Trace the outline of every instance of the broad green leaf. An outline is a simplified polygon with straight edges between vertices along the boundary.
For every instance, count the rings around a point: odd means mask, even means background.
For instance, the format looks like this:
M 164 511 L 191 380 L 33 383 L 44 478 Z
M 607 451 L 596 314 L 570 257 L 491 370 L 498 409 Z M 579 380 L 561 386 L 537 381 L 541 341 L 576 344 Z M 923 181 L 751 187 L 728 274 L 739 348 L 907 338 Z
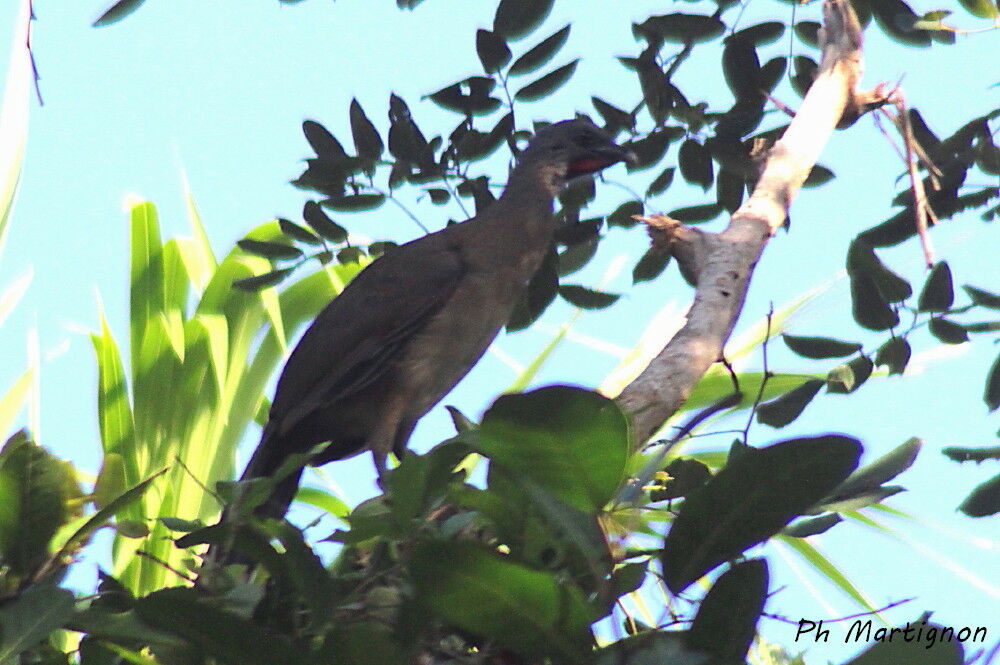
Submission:
M 523 394 L 501 396 L 484 414 L 479 433 L 479 446 L 484 453 L 510 473 L 526 476 L 569 505 L 589 513 L 600 511 L 614 495 L 624 476 L 625 465 L 630 449 L 627 419 L 612 401 L 595 393 L 566 386 L 551 386 Z
M 512 54 L 505 40 L 499 34 L 483 29 L 478 29 L 476 35 L 476 51 L 485 72 L 491 74 L 498 72 L 509 62 Z
M 977 486 L 962 503 L 958 509 L 970 517 L 985 517 L 1000 512 L 1000 475 L 996 475 L 989 480 Z
M 129 471 L 128 481 L 133 482 L 138 480 L 139 475 L 134 454 L 135 449 L 133 416 L 129 399 L 129 392 L 119 351 L 102 309 L 100 313 L 100 332 L 91 334 L 91 339 L 95 352 L 98 368 L 98 419 L 104 453 L 121 453 L 128 463 Z
M 493 31 L 507 40 L 516 40 L 525 36 L 537 28 L 549 14 L 553 6 L 555 0 L 501 0 L 498 4 L 493 23 Z
M 353 138 L 358 156 L 370 160 L 376 160 L 380 158 L 384 149 L 384 145 L 380 136 L 374 125 L 368 118 L 357 99 L 353 99 L 350 106 L 349 115 Z
M 516 76 L 527 74 L 535 71 L 550 61 L 566 43 L 572 26 L 568 24 L 561 29 L 551 35 L 519 57 L 514 61 L 509 70 L 509 75 Z
M 0 643 L 0 663 L 15 663 L 22 662 L 18 655 L 49 637 L 51 633 L 62 627 L 64 623 L 73 613 L 75 599 L 70 591 L 52 586 L 41 585 L 29 587 L 24 593 L 0 606 L 0 635 L 3 639 Z
M 193 235 L 193 239 L 177 239 L 182 249 L 181 254 L 187 266 L 189 275 L 193 285 L 200 291 L 204 289 L 209 279 L 217 266 L 217 262 L 208 239 L 201 217 L 194 200 L 186 174 L 182 170 L 182 180 L 188 217 Z
M 783 427 L 794 421 L 811 401 L 825 384 L 823 380 L 811 379 L 774 400 L 762 404 L 758 407 L 756 415 L 758 422 L 777 428 Z
M 931 269 L 918 300 L 918 311 L 925 312 L 945 312 L 952 306 L 954 299 L 953 281 L 950 269 L 946 261 L 940 261 Z
M 579 58 L 574 60 L 552 71 L 518 90 L 513 97 L 517 101 L 536 101 L 549 95 L 566 83 L 573 74 L 579 62 Z
M 700 490 L 687 497 L 665 540 L 661 556 L 665 581 L 671 591 L 678 593 L 718 565 L 776 534 L 794 518 L 801 515 L 847 477 L 856 466 L 861 450 L 861 442 L 845 436 L 827 435 L 819 437 L 787 440 L 762 449 L 749 448 L 730 462 Z
M 162 250 L 157 212 L 155 206 L 149 202 L 140 202 L 132 206 L 130 213 L 131 240 L 130 245 L 130 348 L 133 369 L 141 365 L 139 354 L 143 346 L 146 325 L 156 320 L 164 305 L 164 288 Z
M 691 648 L 712 654 L 721 662 L 732 663 L 743 662 L 756 633 L 756 626 L 768 594 L 768 566 L 764 559 L 752 559 L 735 564 L 718 579 L 701 602 L 688 634 L 687 643 Z
M 796 354 L 811 359 L 823 359 L 844 357 L 859 352 L 863 346 L 859 343 L 850 342 L 824 337 L 795 336 L 783 333 L 782 338 L 786 345 Z
M 125 491 L 127 484 L 125 470 L 125 461 L 120 453 L 109 453 L 104 456 L 100 471 L 95 482 L 92 495 L 95 506 L 99 509 L 108 505 L 117 497 Z
M 25 402 L 26 398 L 34 380 L 35 371 L 29 368 L 19 376 L 7 391 L 0 398 L 0 434 L 10 431 Z
M 416 545 L 409 555 L 409 567 L 421 601 L 451 623 L 474 634 L 489 638 L 524 655 L 553 655 L 569 662 L 578 662 L 590 648 L 590 612 L 579 589 L 569 582 L 559 579 L 552 573 L 532 569 L 473 542 L 425 541 Z
M 300 487 L 295 496 L 295 501 L 308 504 L 320 509 L 338 518 L 343 518 L 347 516 L 351 510 L 349 506 L 341 499 L 328 492 L 312 487 Z
M 192 334 L 196 336 L 204 335 L 207 341 L 208 355 L 218 395 L 223 395 L 225 382 L 228 375 L 229 349 L 229 343 L 228 324 L 225 318 L 217 314 L 195 314 L 188 324 L 192 329 Z

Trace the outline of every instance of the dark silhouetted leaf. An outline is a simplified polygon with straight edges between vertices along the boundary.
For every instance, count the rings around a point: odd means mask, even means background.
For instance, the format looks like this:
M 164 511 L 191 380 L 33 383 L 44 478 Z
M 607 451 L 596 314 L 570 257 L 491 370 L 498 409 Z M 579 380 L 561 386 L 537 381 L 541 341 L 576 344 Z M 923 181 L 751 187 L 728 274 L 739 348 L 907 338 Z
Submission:
M 858 324 L 868 329 L 878 331 L 887 330 L 899 324 L 898 316 L 882 297 L 874 281 L 867 274 L 858 274 L 850 278 L 853 317 Z
M 348 235 L 346 230 L 328 217 L 319 204 L 314 201 L 309 201 L 304 204 L 303 211 L 303 218 L 308 225 L 321 237 L 333 243 L 341 243 L 346 241 Z
M 791 78 L 791 82 L 794 89 L 800 96 L 804 97 L 816 76 L 818 69 L 817 63 L 811 58 L 804 56 L 795 56 L 793 59 L 793 68 L 795 73 Z
M 443 108 L 458 113 L 468 116 L 489 115 L 501 107 L 500 99 L 489 96 L 497 83 L 490 77 L 474 76 L 463 80 L 429 95 L 430 99 Z
M 672 183 L 675 171 L 675 167 L 668 167 L 661 172 L 650 184 L 647 188 L 646 195 L 648 197 L 658 196 L 668 189 Z
M 760 84 L 764 91 L 768 92 L 772 92 L 784 76 L 787 66 L 787 58 L 783 56 L 779 56 L 770 60 L 762 66 L 759 76 Z
M 244 291 L 255 292 L 265 288 L 273 286 L 284 280 L 295 268 L 286 268 L 273 271 L 259 275 L 234 281 L 233 286 Z
M 876 366 L 887 366 L 890 374 L 901 374 L 904 370 L 909 361 L 911 354 L 911 349 L 910 345 L 905 338 L 899 337 L 893 337 L 884 343 L 879 349 L 876 355 L 875 362 Z
M 996 410 L 1000 405 L 1000 356 L 998 356 L 991 367 L 986 380 L 986 387 L 984 395 L 984 400 L 991 411 Z
M 41 642 L 46 641 L 72 617 L 74 612 L 74 596 L 70 591 L 51 585 L 29 585 L 23 592 L 8 598 L 0 608 L 0 627 L 3 633 L 3 642 L 0 646 L 0 655 L 6 663 L 46 662 L 51 663 L 68 662 L 67 657 L 60 652 L 61 657 L 47 660 L 38 660 L 29 653 L 24 653 Z
M 390 130 L 388 140 L 388 146 L 391 154 L 399 159 L 403 159 L 415 164 L 424 165 L 433 162 L 433 154 L 424 135 L 414 121 L 408 106 L 403 99 L 391 93 L 389 107 Z
M 818 22 L 812 21 L 800 21 L 795 24 L 794 29 L 796 36 L 804 43 L 815 48 L 819 46 L 818 37 L 818 32 L 821 26 Z
M 615 303 L 621 296 L 618 294 L 607 293 L 587 288 L 579 285 L 571 284 L 566 284 L 559 287 L 559 295 L 571 304 L 577 307 L 585 309 L 604 309 Z
M 517 76 L 530 73 L 540 68 L 550 61 L 566 43 L 572 27 L 568 24 L 548 37 L 514 61 L 509 70 L 510 75 Z
M 844 519 L 837 513 L 830 513 L 821 516 L 800 520 L 784 528 L 781 532 L 782 535 L 790 537 L 803 538 L 824 533 Z
M 712 654 L 718 663 L 743 663 L 756 633 L 756 626 L 767 598 L 769 577 L 767 563 L 762 559 L 752 559 L 734 564 L 728 571 L 721 575 L 703 599 L 688 634 L 687 643 L 691 648 Z
M 971 285 L 964 285 L 962 287 L 975 305 L 985 307 L 992 309 L 1000 309 L 1000 295 L 979 288 Z
M 861 452 L 860 442 L 852 438 L 834 435 L 790 440 L 761 449 L 746 448 L 734 458 L 706 485 L 686 498 L 665 540 L 661 556 L 663 573 L 668 589 L 678 594 L 711 569 L 772 536 L 818 501 L 844 480 L 856 466 Z
M 302 250 L 290 245 L 278 242 L 262 241 L 250 239 L 244 239 L 237 242 L 237 244 L 242 250 L 255 255 L 274 260 L 300 258 L 303 254 Z
M 760 95 L 760 73 L 761 65 L 752 40 L 733 36 L 725 40 L 725 44 L 722 56 L 722 69 L 727 84 L 736 99 L 755 98 Z
M 629 113 L 620 109 L 597 97 L 591 97 L 592 104 L 604 121 L 606 130 L 612 135 L 616 135 L 621 131 L 625 129 L 633 129 L 635 122 L 635 118 Z
M 572 244 L 559 254 L 559 263 L 558 274 L 561 277 L 574 273 L 586 265 L 593 257 L 596 253 L 598 246 L 598 237 L 595 235 L 589 239 Z
M 447 189 L 439 188 L 431 188 L 426 190 L 430 197 L 433 204 L 438 205 L 446 204 L 450 199 L 450 194 Z
M 633 200 L 624 202 L 617 207 L 607 218 L 607 222 L 609 226 L 615 226 L 625 228 L 630 228 L 640 223 L 632 217 L 643 215 L 644 210 L 642 201 Z
M 901 639 L 890 640 L 884 639 L 877 642 L 853 659 L 843 665 L 962 665 L 966 662 L 961 643 L 957 640 L 939 640 L 935 642 L 924 640 L 905 641 Z M 946 629 L 942 626 L 922 620 L 918 627 L 918 622 L 909 622 L 906 627 L 910 629 L 918 628 L 926 633 L 933 629 L 936 635 L 942 635 Z M 868 640 L 863 640 L 865 622 L 858 622 L 857 634 L 859 642 Z M 891 628 L 903 635 L 904 628 Z M 886 635 L 894 634 L 886 630 Z
M 357 194 L 325 199 L 319 203 L 324 207 L 332 210 L 336 212 L 359 212 L 372 210 L 381 206 L 384 202 L 386 197 L 382 194 Z
M 655 59 L 655 51 L 651 48 L 645 50 L 635 62 L 635 70 L 638 75 L 646 108 L 658 127 L 663 125 L 674 105 L 674 97 L 672 87 L 666 78 L 665 74 Z
M 622 146 L 636 154 L 636 162 L 627 164 L 627 169 L 630 173 L 647 168 L 657 163 L 663 158 L 670 143 L 685 133 L 680 127 L 668 127 L 653 132 L 641 139 L 627 142 Z
M 573 74 L 580 59 L 575 59 L 569 63 L 556 69 L 517 91 L 514 97 L 516 101 L 534 101 L 542 98 L 550 94 L 566 83 Z
M 949 320 L 942 317 L 932 317 L 928 324 L 930 333 L 940 341 L 949 344 L 960 344 L 968 341 L 968 334 L 964 326 Z
M 869 493 L 879 488 L 912 466 L 922 446 L 922 441 L 917 438 L 911 438 L 876 460 L 860 468 L 849 476 L 822 501 L 823 504 L 841 502 Z
M 525 294 L 522 299 L 514 309 L 506 326 L 507 331 L 517 331 L 525 328 L 535 321 L 555 298 L 559 288 L 558 273 L 558 256 L 554 248 L 545 258 L 539 270 L 531 280 Z
M 662 487 L 651 491 L 650 498 L 652 502 L 681 498 L 686 496 L 701 487 L 711 479 L 712 474 L 709 468 L 703 463 L 697 460 L 685 458 L 678 458 L 671 461 L 665 470 L 669 477 Z
M 318 245 L 322 243 L 321 239 L 307 229 L 287 219 L 278 218 L 279 227 L 284 235 L 294 240 L 312 245 Z
M 718 38 L 725 30 L 725 25 L 718 19 L 710 16 L 682 13 L 673 13 L 659 16 L 652 16 L 640 24 L 633 24 L 633 33 L 636 38 L 642 38 L 654 45 L 663 42 L 684 43 L 699 43 Z
M 339 264 L 359 263 L 364 254 L 360 248 L 356 247 L 346 247 L 339 250 L 336 255 Z
M 507 472 L 528 478 L 566 504 L 595 516 L 612 499 L 624 477 L 626 464 L 630 451 L 627 418 L 613 401 L 594 392 L 566 386 L 549 386 L 521 394 L 505 395 L 497 399 L 484 415 L 479 430 L 479 449 Z
M 365 114 L 363 109 L 356 99 L 353 99 L 350 106 L 350 123 L 354 141 L 358 156 L 368 160 L 376 160 L 380 158 L 384 148 L 384 144 L 377 130 Z
M 869 0 L 868 4 L 876 21 L 888 37 L 900 43 L 911 46 L 929 46 L 931 42 L 930 34 L 925 30 L 915 29 L 914 25 L 920 18 L 903 0 Z
M 1000 512 L 1000 473 L 998 475 L 976 487 L 962 503 L 958 509 L 970 517 L 985 517 Z
M 511 52 L 504 39 L 495 33 L 484 29 L 478 29 L 476 35 L 476 51 L 485 72 L 489 74 L 495 73 L 502 69 L 511 59 Z
M 690 224 L 704 223 L 712 220 L 722 213 L 724 209 L 716 203 L 702 205 L 690 206 L 675 209 L 669 212 L 668 215 L 678 221 Z
M 818 187 L 828 182 L 834 178 L 834 173 L 826 167 L 819 164 L 814 165 L 806 179 L 803 183 L 802 187 Z
M 813 359 L 821 359 L 845 357 L 858 352 L 862 347 L 861 343 L 847 342 L 831 338 L 819 337 L 795 336 L 786 334 L 782 334 L 783 341 L 792 351 L 801 356 Z
M 711 186 L 714 178 L 714 167 L 710 152 L 704 146 L 693 139 L 688 139 L 681 144 L 678 159 L 678 164 L 682 175 L 686 181 L 700 186 L 705 191 Z
M 829 393 L 840 394 L 847 394 L 852 392 L 862 385 L 870 376 L 875 364 L 867 356 L 861 355 L 846 364 L 838 366 L 829 372 L 827 379 L 827 389 Z
M 893 303 L 900 302 L 912 296 L 912 288 L 906 280 L 900 277 L 886 267 L 877 256 L 871 246 L 862 240 L 856 238 L 850 245 L 846 265 L 848 274 L 853 278 L 860 275 L 866 276 L 874 282 L 880 295 L 886 302 Z
M 92 27 L 102 27 L 116 23 L 135 11 L 146 1 L 144 0 L 119 0 L 102 13 L 100 17 L 93 22 Z
M 759 405 L 756 414 L 758 422 L 777 428 L 783 427 L 794 421 L 802 412 L 826 383 L 824 380 L 814 379 L 806 382 L 785 394 L 771 401 Z
M 493 25 L 494 32 L 509 40 L 517 40 L 533 31 L 543 22 L 550 12 L 555 0 L 501 0 L 497 8 Z
M 950 269 L 946 261 L 940 261 L 931 269 L 918 300 L 918 311 L 925 312 L 945 312 L 952 306 L 954 299 L 953 281 Z
M 745 40 L 757 47 L 769 44 L 774 42 L 781 38 L 784 33 L 785 27 L 784 23 L 777 21 L 769 21 L 752 26 L 735 32 L 729 39 Z
M 317 122 L 310 120 L 305 120 L 302 126 L 304 134 L 310 145 L 319 157 L 336 161 L 347 157 L 346 152 L 340 143 L 324 126 Z

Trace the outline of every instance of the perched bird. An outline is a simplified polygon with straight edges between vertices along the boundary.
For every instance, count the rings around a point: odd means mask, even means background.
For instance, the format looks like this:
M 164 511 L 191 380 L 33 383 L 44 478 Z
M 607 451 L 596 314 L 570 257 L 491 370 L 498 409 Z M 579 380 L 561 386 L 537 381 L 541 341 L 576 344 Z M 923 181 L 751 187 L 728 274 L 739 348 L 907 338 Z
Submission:
M 390 451 L 400 458 L 415 424 L 469 372 L 505 324 L 550 247 L 554 233 L 553 200 L 569 178 L 595 172 L 630 157 L 629 153 L 589 120 L 577 119 L 553 124 L 539 131 L 520 156 L 501 197 L 478 216 L 392 249 L 364 269 L 317 317 L 290 355 L 281 375 L 260 443 L 243 473 L 242 479 L 272 476 L 290 454 L 306 452 L 327 441 L 327 446 L 310 460 L 310 465 L 320 465 L 371 450 L 381 480 Z M 254 511 L 260 516 L 283 517 L 294 496 L 302 470 L 280 481 L 271 496 Z

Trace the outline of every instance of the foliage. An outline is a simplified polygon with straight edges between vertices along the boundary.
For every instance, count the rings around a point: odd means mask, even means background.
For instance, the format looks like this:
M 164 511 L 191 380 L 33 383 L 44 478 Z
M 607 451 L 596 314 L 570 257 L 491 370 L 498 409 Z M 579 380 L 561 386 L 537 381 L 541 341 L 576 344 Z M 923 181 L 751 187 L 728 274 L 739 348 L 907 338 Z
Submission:
M 525 105 L 551 96 L 575 75 L 578 60 L 559 58 L 573 27 L 534 38 L 553 1 L 500 0 L 491 29 L 478 29 L 473 43 L 483 70 L 427 95 L 433 104 L 458 117 L 453 129 L 439 136 L 423 129 L 404 98 L 391 94 L 388 131 L 381 131 L 355 99 L 348 107 L 353 151 L 315 120 L 302 125 L 314 154 L 293 184 L 317 196 L 304 205 L 301 222 L 281 218 L 252 230 L 221 262 L 215 259 L 189 196 L 193 239 L 161 240 L 155 206 L 145 201 L 132 206 L 128 351 L 123 355 L 104 315 L 92 339 L 99 371 L 98 402 L 104 464 L 91 493 L 85 494 L 72 470 L 19 431 L 0 454 L 0 662 L 78 662 L 84 663 L 458 662 L 573 663 L 728 663 L 746 660 L 769 589 L 767 561 L 749 549 L 779 539 L 869 611 L 872 605 L 807 539 L 849 518 L 877 521 L 860 513 L 902 489 L 889 483 L 912 464 L 921 444 L 915 438 L 859 470 L 861 442 L 843 433 L 762 443 L 743 435 L 726 454 L 681 455 L 676 438 L 636 453 L 624 415 L 613 400 L 587 390 L 557 385 L 499 398 L 477 424 L 453 412 L 458 433 L 423 455 L 409 455 L 390 473 L 385 493 L 349 512 L 346 528 L 325 536 L 341 548 L 329 567 L 319 560 L 300 529 L 284 521 L 260 521 L 245 515 L 225 525 L 204 526 L 220 503 L 203 485 L 232 477 L 233 451 L 249 423 L 267 408 L 263 388 L 294 333 L 366 263 L 394 247 L 388 240 L 358 244 L 330 214 L 366 213 L 417 192 L 438 205 L 485 207 L 495 199 L 485 160 L 498 152 L 515 154 L 529 132 L 517 120 Z M 704 202 L 669 212 L 677 220 L 700 224 L 737 209 L 756 177 L 751 152 L 757 140 L 775 138 L 782 126 L 763 127 L 766 103 L 788 70 L 793 88 L 803 93 L 816 69 L 817 23 L 768 21 L 735 31 L 737 3 L 718 0 L 711 14 L 680 12 L 651 16 L 632 25 L 639 52 L 619 58 L 634 86 L 613 103 L 593 96 L 595 116 L 639 156 L 631 175 L 649 182 L 605 214 L 591 214 L 594 180 L 577 180 L 559 197 L 559 240 L 507 328 L 526 328 L 558 297 L 580 308 L 611 308 L 618 295 L 564 280 L 588 264 L 608 227 L 628 228 L 678 177 L 706 194 Z M 945 345 L 998 333 L 997 321 L 970 320 L 997 310 L 1000 297 L 982 286 L 964 285 L 966 300 L 957 304 L 951 265 L 937 262 L 918 291 L 875 252 L 913 236 L 913 191 L 905 190 L 892 201 L 902 210 L 859 235 L 846 254 L 854 320 L 861 328 L 884 335 L 876 346 L 823 336 L 782 336 L 789 349 L 809 361 L 840 363 L 820 371 L 739 373 L 734 380 L 722 370 L 709 372 L 685 405 L 695 427 L 719 411 L 751 410 L 759 422 L 777 428 L 792 423 L 818 394 L 849 395 L 872 379 L 903 373 L 911 357 L 913 332 L 924 329 Z M 969 121 L 941 140 L 913 109 L 908 115 L 922 152 L 930 204 L 942 221 L 971 208 L 995 218 L 1000 187 L 965 187 L 970 174 L 997 176 L 1000 157 L 991 126 L 1000 110 Z M 854 2 L 860 16 L 906 47 L 956 41 L 942 11 L 920 16 L 900 0 Z M 114 527 L 113 564 L 92 598 L 78 598 L 57 586 L 74 556 L 106 524 Z M 696 49 L 715 49 L 734 103 L 723 111 L 683 93 L 673 77 Z M 876 645 L 852 662 L 962 663 L 961 645 L 915 650 L 897 643 Z M 690 603 L 648 626 L 621 608 L 650 586 Z M 250 564 L 197 571 L 204 544 L 233 543 Z M 997 478 L 978 487 L 961 508 L 970 516 L 997 512 Z M 653 280 L 668 267 L 668 259 L 651 250 L 634 264 L 634 282 Z M 789 30 L 797 55 L 761 60 L 762 49 Z M 1000 407 L 1000 358 L 986 376 L 984 400 L 991 411 Z M 138 8 L 144 0 L 117 0 L 94 24 L 112 24 Z M 300 497 L 340 512 L 336 498 L 304 489 Z M 465 474 L 478 458 L 489 466 L 484 484 L 473 484 Z M 973 16 L 996 19 L 993 4 L 962 2 Z M 995 459 L 995 452 L 954 451 L 955 459 Z M 808 184 L 819 186 L 834 174 L 818 165 Z M 299 269 L 315 260 L 322 269 L 292 282 Z M 758 344 L 781 332 L 770 321 Z M 83 635 L 77 650 L 60 629 Z M 421 0 L 396 0 L 410 10 Z M 693 597 L 699 579 L 708 592 Z

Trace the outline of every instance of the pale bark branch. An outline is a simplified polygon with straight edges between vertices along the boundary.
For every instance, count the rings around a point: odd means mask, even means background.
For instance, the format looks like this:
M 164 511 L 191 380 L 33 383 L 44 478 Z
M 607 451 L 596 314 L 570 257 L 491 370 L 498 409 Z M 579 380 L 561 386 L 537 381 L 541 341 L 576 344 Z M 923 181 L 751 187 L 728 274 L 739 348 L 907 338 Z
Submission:
M 822 61 L 815 80 L 782 138 L 768 151 L 757 186 L 742 206 L 734 213 L 727 228 L 718 234 L 680 225 L 662 216 L 650 218 L 653 242 L 667 245 L 678 261 L 684 263 L 687 274 L 696 276 L 696 292 L 685 324 L 639 376 L 626 387 L 616 400 L 632 418 L 635 445 L 645 443 L 682 405 L 699 379 L 719 358 L 742 309 L 751 275 L 770 237 L 784 223 L 792 200 L 809 174 L 833 130 L 847 118 L 850 124 L 859 112 L 855 86 L 862 73 L 862 36 L 858 22 L 847 0 L 826 0 L 823 7 L 824 28 L 821 32 Z

